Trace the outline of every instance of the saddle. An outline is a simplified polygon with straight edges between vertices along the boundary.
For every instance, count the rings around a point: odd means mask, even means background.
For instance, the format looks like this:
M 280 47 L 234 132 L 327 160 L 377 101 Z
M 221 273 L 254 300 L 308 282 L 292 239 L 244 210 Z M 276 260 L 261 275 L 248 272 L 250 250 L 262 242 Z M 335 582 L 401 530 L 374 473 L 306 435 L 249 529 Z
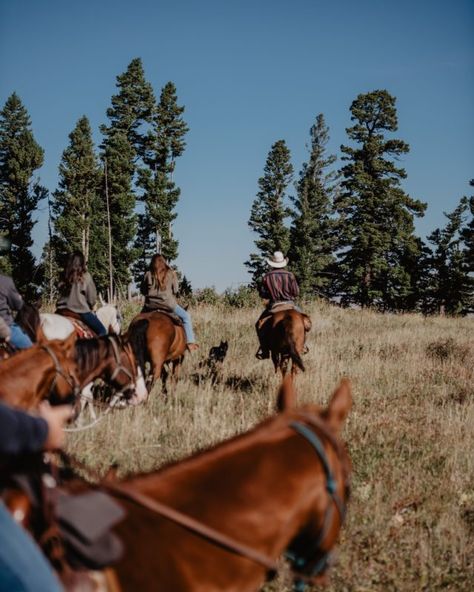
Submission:
M 167 315 L 171 319 L 175 325 L 179 326 L 183 326 L 183 322 L 181 318 L 173 312 L 167 308 L 163 307 L 159 307 L 151 308 L 144 306 L 141 312 L 144 313 L 152 313 L 156 312 Z
M 97 337 L 94 331 L 87 325 L 83 322 L 79 314 L 66 308 L 56 309 L 55 314 L 68 318 L 73 325 L 78 338 L 83 339 L 88 339 Z
M 295 305 L 293 303 L 285 302 L 276 302 L 270 307 L 265 310 L 258 321 L 257 325 L 257 329 L 260 330 L 267 321 L 276 313 L 295 309 Z M 305 313 L 301 313 L 303 317 L 303 321 L 305 332 L 309 332 L 312 326 L 311 318 Z
M 105 570 L 103 577 L 107 577 L 108 568 L 119 560 L 124 552 L 121 540 L 110 530 L 125 517 L 125 510 L 103 491 L 91 490 L 72 493 L 58 486 L 50 464 L 42 462 L 40 467 L 36 467 L 35 472 L 18 473 L 10 476 L 7 483 L 2 483 L 5 503 L 19 523 L 26 528 L 33 526 L 33 534 L 43 551 L 57 571 L 67 591 L 74 592 L 93 589 L 88 571 Z M 35 525 L 43 524 L 41 531 L 35 531 Z

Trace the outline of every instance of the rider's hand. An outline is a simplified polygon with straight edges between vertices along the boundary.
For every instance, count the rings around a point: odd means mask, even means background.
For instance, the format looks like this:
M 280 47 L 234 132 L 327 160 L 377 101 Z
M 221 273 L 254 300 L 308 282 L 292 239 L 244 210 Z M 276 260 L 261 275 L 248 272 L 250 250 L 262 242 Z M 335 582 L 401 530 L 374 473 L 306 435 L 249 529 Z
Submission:
M 65 434 L 63 430 L 64 425 L 72 418 L 73 410 L 71 406 L 67 405 L 63 405 L 55 407 L 51 407 L 48 402 L 43 402 L 40 407 L 39 414 L 48 423 L 48 434 L 43 449 L 50 450 L 60 449 L 63 445 L 65 440 Z

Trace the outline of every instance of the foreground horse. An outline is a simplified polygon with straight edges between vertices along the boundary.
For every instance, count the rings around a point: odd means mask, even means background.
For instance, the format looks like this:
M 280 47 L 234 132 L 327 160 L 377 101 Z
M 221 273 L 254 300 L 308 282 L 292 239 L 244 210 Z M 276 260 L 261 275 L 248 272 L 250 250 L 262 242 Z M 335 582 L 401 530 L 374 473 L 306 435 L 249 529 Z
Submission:
M 290 359 L 291 361 L 291 374 L 294 375 L 298 369 L 304 371 L 305 369 L 301 356 L 304 351 L 305 345 L 305 332 L 309 331 L 311 327 L 311 322 L 308 316 L 293 309 L 275 312 L 261 321 L 257 329 L 262 347 L 262 350 L 269 350 L 275 369 L 275 373 L 279 368 L 284 378 L 288 370 Z
M 349 490 L 350 460 L 338 437 L 351 406 L 350 384 L 343 380 L 326 409 L 313 405 L 295 409 L 291 380 L 288 376 L 280 393 L 279 414 L 246 433 L 157 472 L 133 478 L 119 485 L 118 491 L 111 490 L 126 508 L 128 515 L 116 529 L 126 546 L 123 558 L 115 568 L 123 590 L 167 592 L 249 592 L 259 590 L 281 555 L 285 553 L 296 572 L 295 580 L 321 583 L 328 567 L 328 554 L 335 544 L 343 521 Z M 211 532 L 204 536 L 197 534 L 192 525 L 183 526 L 160 515 L 160 503 L 179 512 L 231 540 L 231 544 L 216 541 Z
M 161 377 L 163 385 L 163 392 L 167 392 L 166 385 L 168 373 L 165 363 L 170 363 L 172 379 L 176 379 L 179 368 L 182 363 L 186 349 L 186 339 L 183 326 L 176 324 L 169 315 L 161 312 L 153 312 L 149 313 L 141 313 L 133 319 L 127 332 L 126 337 L 131 343 L 135 354 L 140 364 L 144 376 L 147 376 L 146 363 L 150 363 L 149 381 L 152 383 Z
M 0 398 L 11 405 L 28 409 L 35 408 L 41 400 L 47 398 L 53 390 L 58 401 L 63 401 L 79 393 L 79 380 L 77 374 L 77 365 L 75 359 L 75 350 L 76 336 L 72 335 L 66 340 L 55 340 L 36 345 L 20 352 L 5 360 L 0 364 Z

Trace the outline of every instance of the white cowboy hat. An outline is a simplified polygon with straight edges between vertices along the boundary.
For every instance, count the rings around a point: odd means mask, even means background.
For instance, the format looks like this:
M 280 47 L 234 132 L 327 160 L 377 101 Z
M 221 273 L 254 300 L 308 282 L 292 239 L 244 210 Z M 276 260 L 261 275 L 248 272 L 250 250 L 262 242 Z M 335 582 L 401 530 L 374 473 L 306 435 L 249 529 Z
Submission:
M 281 251 L 277 251 L 273 253 L 273 258 L 267 259 L 266 260 L 267 264 L 275 268 L 281 268 L 285 267 L 288 263 L 288 258 L 284 257 L 283 253 Z

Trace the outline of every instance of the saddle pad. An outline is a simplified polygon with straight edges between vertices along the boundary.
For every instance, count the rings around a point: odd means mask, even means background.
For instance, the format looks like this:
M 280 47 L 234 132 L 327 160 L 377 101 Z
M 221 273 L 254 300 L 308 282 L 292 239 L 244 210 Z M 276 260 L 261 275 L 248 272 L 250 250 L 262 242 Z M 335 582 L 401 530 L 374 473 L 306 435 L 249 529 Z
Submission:
M 283 303 L 277 303 L 273 304 L 269 310 L 272 314 L 278 312 L 289 310 L 293 310 L 295 308 L 294 304 L 282 302 Z
M 99 539 L 111 529 L 115 525 L 124 518 L 125 512 L 121 506 L 105 493 L 98 491 L 91 491 L 84 493 L 71 495 L 59 491 L 57 508 L 58 518 L 60 522 L 64 523 L 86 542 L 92 543 Z

